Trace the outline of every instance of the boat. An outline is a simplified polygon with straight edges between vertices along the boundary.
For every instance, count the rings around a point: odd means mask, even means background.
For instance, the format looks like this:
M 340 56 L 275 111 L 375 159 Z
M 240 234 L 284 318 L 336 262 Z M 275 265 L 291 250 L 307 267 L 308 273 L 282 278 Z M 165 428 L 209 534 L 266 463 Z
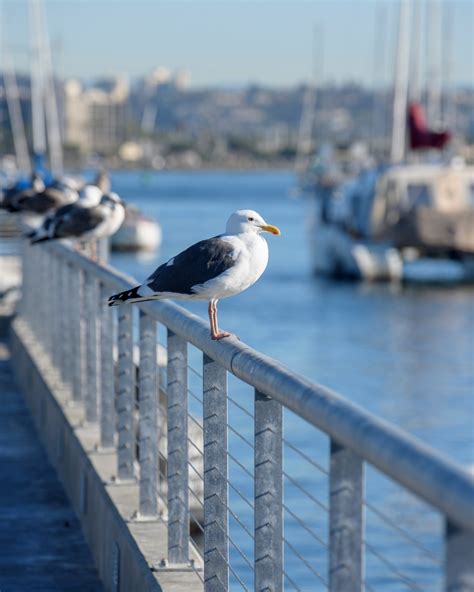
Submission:
M 379 281 L 401 281 L 425 283 L 453 283 L 474 281 L 474 169 L 455 159 L 447 164 L 407 164 L 383 166 L 363 171 L 355 178 L 338 183 L 316 184 L 310 232 L 315 273 L 338 277 Z
M 133 206 L 127 206 L 126 211 L 125 219 L 121 227 L 111 238 L 111 249 L 117 251 L 153 251 L 159 248 L 162 240 L 162 232 L 159 223 L 155 220 L 145 215 L 137 208 Z
M 393 123 L 390 162 L 377 164 L 369 157 L 355 158 L 348 150 L 349 158 L 336 157 L 334 150 L 323 146 L 303 176 L 301 184 L 314 198 L 309 224 L 314 273 L 337 277 L 381 281 L 453 284 L 463 282 L 474 282 L 474 169 L 450 151 L 451 133 L 446 129 L 429 129 L 421 102 L 412 96 L 409 103 L 409 54 L 410 4 L 402 2 L 400 8 L 399 35 L 393 108 Z M 406 130 L 408 126 L 409 150 L 406 145 Z

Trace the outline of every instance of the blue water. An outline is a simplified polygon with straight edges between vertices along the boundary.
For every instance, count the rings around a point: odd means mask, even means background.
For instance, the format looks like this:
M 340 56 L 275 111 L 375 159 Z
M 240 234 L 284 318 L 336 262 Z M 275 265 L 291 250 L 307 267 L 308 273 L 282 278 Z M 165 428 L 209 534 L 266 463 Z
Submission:
M 356 403 L 412 433 L 465 465 L 474 463 L 474 288 L 399 287 L 330 281 L 312 276 L 306 226 L 309 204 L 289 197 L 295 182 L 293 175 L 284 172 L 252 173 L 142 173 L 118 172 L 113 175 L 113 188 L 126 199 L 160 221 L 164 232 L 161 251 L 150 258 L 114 253 L 111 263 L 142 281 L 159 264 L 196 241 L 222 232 L 229 214 L 239 208 L 256 209 L 268 222 L 281 227 L 282 237 L 268 236 L 271 260 L 263 277 L 247 292 L 219 303 L 219 325 L 239 335 L 244 342 L 283 362 L 292 369 L 335 390 Z M 367 477 L 367 499 L 390 516 L 398 525 L 411 529 L 427 550 L 412 546 L 367 509 L 367 541 L 424 590 L 440 589 L 440 570 L 430 553 L 441 553 L 441 524 L 438 516 L 371 469 Z M 315 540 L 287 511 L 285 522 L 287 544 L 286 553 L 287 589 L 324 590 L 323 582 L 295 555 L 294 548 L 326 579 L 325 548 L 327 524 L 325 512 L 308 499 L 302 503 L 301 491 L 288 480 L 285 491 L 288 508 L 309 523 L 322 542 Z M 303 449 L 323 467 L 327 467 L 328 439 L 289 413 L 285 416 L 286 438 Z M 327 504 L 327 477 L 286 446 L 285 465 L 289 474 Z M 408 589 L 390 567 L 367 550 L 367 578 L 371 590 L 399 591 Z M 251 447 L 231 431 L 231 450 L 250 471 L 253 460 Z M 237 432 L 252 440 L 249 418 L 235 406 L 230 405 L 230 420 Z M 253 544 L 243 529 L 231 517 L 231 534 L 251 561 Z M 250 477 L 231 461 L 229 473 L 249 499 L 253 498 Z M 252 399 L 250 390 L 230 379 L 230 393 L 251 413 Z M 231 493 L 231 506 L 251 530 L 253 513 L 237 494 Z M 238 552 L 231 552 L 237 574 L 251 590 L 251 570 Z M 184 304 L 195 313 L 207 316 L 206 303 Z M 199 369 L 197 352 L 190 354 Z M 237 578 L 232 576 L 235 589 L 241 588 Z M 191 385 L 199 395 L 199 384 Z

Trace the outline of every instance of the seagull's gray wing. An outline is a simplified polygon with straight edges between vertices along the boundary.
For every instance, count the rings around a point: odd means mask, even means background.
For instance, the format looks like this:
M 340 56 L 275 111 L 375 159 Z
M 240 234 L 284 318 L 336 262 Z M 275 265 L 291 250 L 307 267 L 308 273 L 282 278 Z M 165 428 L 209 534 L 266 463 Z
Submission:
M 51 224 L 54 224 L 54 237 L 58 238 L 79 237 L 95 228 L 105 220 L 105 216 L 104 209 L 99 207 L 87 208 L 73 205 L 65 206 L 58 211 L 62 211 L 62 215 L 57 215 L 52 219 Z
M 220 275 L 235 264 L 234 252 L 236 248 L 219 236 L 198 242 L 171 259 L 167 263 L 162 265 L 149 277 L 145 283 L 154 293 L 165 292 L 170 292 L 178 294 L 195 294 L 193 287 L 203 283 Z

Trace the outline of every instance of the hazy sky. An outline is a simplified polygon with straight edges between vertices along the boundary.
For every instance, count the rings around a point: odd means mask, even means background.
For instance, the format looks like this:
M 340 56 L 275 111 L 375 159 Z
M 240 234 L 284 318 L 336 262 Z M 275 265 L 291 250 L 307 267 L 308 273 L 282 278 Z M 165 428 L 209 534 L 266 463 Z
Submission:
M 290 85 L 310 78 L 314 63 L 324 79 L 337 82 L 352 80 L 372 85 L 392 81 L 394 46 L 398 16 L 397 1 L 375 0 L 252 1 L 224 0 L 207 1 L 111 0 L 45 0 L 46 14 L 54 51 L 55 67 L 59 74 L 65 76 L 95 77 L 99 75 L 124 74 L 133 77 L 147 72 L 159 65 L 189 71 L 193 86 L 242 84 L 250 81 L 279 85 Z M 451 84 L 474 84 L 474 0 L 444 0 L 443 4 L 449 20 L 444 23 L 452 39 L 451 51 L 441 68 L 448 72 Z M 21 68 L 26 67 L 26 49 L 28 45 L 27 0 L 0 0 L 2 5 L 4 40 L 12 48 L 14 63 Z M 419 0 L 424 20 L 438 0 Z M 421 53 L 426 55 L 426 41 L 422 33 Z

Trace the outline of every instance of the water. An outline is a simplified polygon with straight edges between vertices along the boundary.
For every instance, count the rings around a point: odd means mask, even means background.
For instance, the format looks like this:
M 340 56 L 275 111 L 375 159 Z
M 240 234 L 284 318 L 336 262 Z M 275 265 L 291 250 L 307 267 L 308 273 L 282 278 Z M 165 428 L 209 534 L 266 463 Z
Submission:
M 151 258 L 114 253 L 111 263 L 142 281 L 160 263 L 198 240 L 223 232 L 229 213 L 240 208 L 256 209 L 268 222 L 281 227 L 282 237 L 267 236 L 270 248 L 270 261 L 264 276 L 245 293 L 219 303 L 219 326 L 239 335 L 242 340 L 307 377 L 337 391 L 354 402 L 401 427 L 464 464 L 474 463 L 473 395 L 474 375 L 474 288 L 400 287 L 337 282 L 312 277 L 306 231 L 307 203 L 288 198 L 295 181 L 289 173 L 138 173 L 120 172 L 113 175 L 113 188 L 131 203 L 139 205 L 148 215 L 158 218 L 163 228 L 163 244 L 160 252 Z M 369 499 L 399 524 L 418 529 L 416 535 L 433 553 L 441 552 L 439 518 L 381 476 L 369 470 L 367 488 Z M 367 510 L 368 540 L 392 559 L 400 571 L 412 577 L 424 590 L 440 588 L 439 569 L 422 551 L 410 549 L 405 540 L 397 538 Z M 299 419 L 286 414 L 286 437 L 304 449 L 324 467 L 327 463 L 327 440 Z M 325 579 L 324 545 L 313 540 L 288 513 L 285 525 L 290 544 L 310 559 Z M 293 477 L 318 492 L 319 500 L 327 499 L 327 478 L 287 448 L 285 462 Z M 367 578 L 374 590 L 407 590 L 388 566 L 368 552 Z M 287 572 L 302 590 L 319 590 L 319 578 L 302 563 L 289 547 L 285 550 Z M 301 506 L 301 495 L 288 481 L 286 489 L 287 504 L 293 503 L 301 517 L 313 522 L 314 530 L 326 541 L 326 518 L 317 515 L 310 503 Z M 231 448 L 249 469 L 252 465 L 252 451 L 232 433 Z M 252 410 L 251 392 L 231 379 L 230 391 L 247 409 Z M 240 434 L 248 431 L 249 418 L 232 405 L 231 420 Z M 230 471 L 250 499 L 252 494 L 249 476 L 238 475 L 231 462 Z M 240 576 L 251 587 L 249 569 L 240 555 L 234 553 Z M 230 496 L 236 506 L 252 528 L 251 514 L 237 496 Z M 252 546 L 245 533 L 234 536 L 251 559 Z M 206 303 L 184 303 L 186 307 L 203 316 L 207 315 Z M 197 354 L 190 357 L 199 369 Z

